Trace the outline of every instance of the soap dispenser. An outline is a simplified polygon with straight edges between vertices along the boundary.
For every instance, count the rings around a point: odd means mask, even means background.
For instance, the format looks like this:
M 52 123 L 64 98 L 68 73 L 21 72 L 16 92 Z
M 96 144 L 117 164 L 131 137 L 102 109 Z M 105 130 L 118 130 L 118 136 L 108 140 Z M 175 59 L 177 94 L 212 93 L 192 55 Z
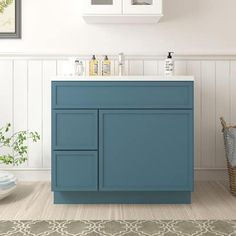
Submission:
M 168 55 L 166 60 L 165 61 L 165 75 L 168 76 L 173 76 L 174 74 L 174 61 L 172 56 L 174 52 L 168 52 Z
M 97 60 L 95 55 L 93 55 L 93 56 L 89 63 L 89 75 L 92 76 L 98 76 L 98 60 Z
M 104 60 L 102 62 L 102 76 L 110 76 L 111 74 L 111 61 L 109 60 L 107 54 L 104 58 Z

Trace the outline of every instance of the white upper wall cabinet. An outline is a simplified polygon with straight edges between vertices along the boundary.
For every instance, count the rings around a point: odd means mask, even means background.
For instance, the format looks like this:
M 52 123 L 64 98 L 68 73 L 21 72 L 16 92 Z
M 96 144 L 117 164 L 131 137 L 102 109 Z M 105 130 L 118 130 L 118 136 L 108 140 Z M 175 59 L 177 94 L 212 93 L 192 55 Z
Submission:
M 162 16 L 162 0 L 84 0 L 85 8 L 83 17 L 87 23 L 106 23 L 104 24 L 113 23 L 157 23 Z

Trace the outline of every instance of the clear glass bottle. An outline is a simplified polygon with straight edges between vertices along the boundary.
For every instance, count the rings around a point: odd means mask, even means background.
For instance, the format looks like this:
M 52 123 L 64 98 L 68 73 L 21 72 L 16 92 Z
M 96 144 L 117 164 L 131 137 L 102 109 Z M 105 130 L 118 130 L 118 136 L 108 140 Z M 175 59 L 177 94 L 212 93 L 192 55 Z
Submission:
M 83 76 L 84 74 L 85 69 L 84 68 L 83 62 L 78 59 L 76 59 L 75 62 L 75 76 Z

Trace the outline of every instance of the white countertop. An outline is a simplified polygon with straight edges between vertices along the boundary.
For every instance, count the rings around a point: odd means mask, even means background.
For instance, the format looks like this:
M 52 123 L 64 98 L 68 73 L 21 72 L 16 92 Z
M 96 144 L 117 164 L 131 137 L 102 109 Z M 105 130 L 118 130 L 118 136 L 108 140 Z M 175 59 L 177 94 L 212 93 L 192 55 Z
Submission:
M 60 75 L 58 76 L 54 76 L 52 77 L 52 81 L 194 81 L 194 77 L 192 76 L 76 76 L 64 75 Z

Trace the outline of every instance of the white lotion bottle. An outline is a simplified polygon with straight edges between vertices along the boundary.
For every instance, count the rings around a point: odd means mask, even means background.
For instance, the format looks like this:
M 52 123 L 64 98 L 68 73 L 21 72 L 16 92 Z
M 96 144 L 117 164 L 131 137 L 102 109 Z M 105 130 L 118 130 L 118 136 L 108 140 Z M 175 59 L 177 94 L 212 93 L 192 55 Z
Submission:
M 174 61 L 172 56 L 174 52 L 168 52 L 168 55 L 166 60 L 165 61 L 165 75 L 168 76 L 173 76 L 174 74 Z

